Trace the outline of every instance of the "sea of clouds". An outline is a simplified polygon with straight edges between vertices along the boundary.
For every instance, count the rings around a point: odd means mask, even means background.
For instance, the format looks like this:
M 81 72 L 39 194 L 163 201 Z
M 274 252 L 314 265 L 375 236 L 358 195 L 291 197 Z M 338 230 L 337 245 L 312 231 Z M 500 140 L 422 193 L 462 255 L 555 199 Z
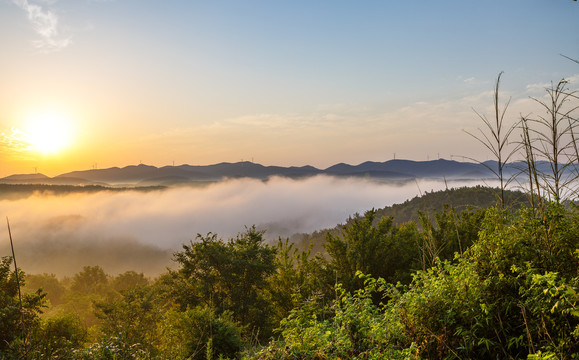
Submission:
M 433 180 L 422 180 L 406 182 L 390 182 L 361 178 L 339 178 L 327 176 L 318 176 L 304 179 L 273 178 L 267 181 L 248 179 L 228 180 L 201 187 L 177 187 L 148 192 L 130 191 L 59 195 L 40 193 L 16 200 L 0 200 L 0 215 L 9 218 L 18 264 L 27 273 L 53 273 L 59 276 L 70 275 L 80 271 L 84 265 L 99 265 L 111 274 L 134 270 L 152 276 L 159 274 L 172 265 L 172 254 L 181 249 L 181 245 L 195 240 L 197 235 L 211 232 L 226 240 L 244 231 L 246 227 L 254 225 L 265 232 L 266 239 L 273 242 L 279 237 L 288 237 L 297 233 L 307 233 L 336 226 L 354 214 L 403 202 L 426 191 L 441 190 L 447 187 L 472 186 L 483 183 L 475 181 L 448 182 Z M 0 231 L 0 255 L 10 255 L 8 231 Z

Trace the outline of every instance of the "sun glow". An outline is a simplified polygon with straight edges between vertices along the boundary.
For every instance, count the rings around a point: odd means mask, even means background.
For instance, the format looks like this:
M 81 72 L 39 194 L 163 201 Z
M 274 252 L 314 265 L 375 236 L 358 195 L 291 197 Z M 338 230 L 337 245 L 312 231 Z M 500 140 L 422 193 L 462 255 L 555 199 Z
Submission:
M 64 115 L 52 112 L 50 113 L 39 113 L 31 115 L 28 119 L 24 133 L 26 134 L 26 140 L 30 145 L 30 150 L 37 151 L 44 154 L 55 154 L 60 152 L 67 148 L 72 143 L 72 124 Z

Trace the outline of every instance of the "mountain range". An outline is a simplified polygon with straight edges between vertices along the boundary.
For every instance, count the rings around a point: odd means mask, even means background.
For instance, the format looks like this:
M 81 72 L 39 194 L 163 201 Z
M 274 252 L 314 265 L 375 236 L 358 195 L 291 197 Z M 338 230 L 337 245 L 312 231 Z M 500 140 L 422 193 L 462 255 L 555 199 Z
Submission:
M 375 162 L 369 161 L 356 165 L 340 163 L 321 170 L 312 166 L 293 167 L 267 166 L 247 161 L 232 163 L 222 163 L 210 165 L 185 165 L 157 167 L 143 164 L 102 169 L 94 169 L 69 172 L 53 177 L 49 177 L 42 174 L 18 174 L 0 178 L 0 183 L 17 184 L 91 185 L 116 186 L 152 186 L 156 185 L 167 186 L 186 184 L 195 184 L 220 181 L 233 178 L 252 178 L 264 180 L 274 176 L 297 178 L 309 177 L 319 175 L 347 177 L 364 177 L 380 179 L 401 180 L 410 180 L 419 178 L 474 179 L 485 179 L 495 177 L 489 168 L 496 168 L 496 162 L 489 161 L 482 164 L 441 159 L 428 161 L 417 161 L 397 159 L 383 162 Z M 507 175 L 516 173 L 521 167 L 522 163 L 510 163 L 507 168 Z

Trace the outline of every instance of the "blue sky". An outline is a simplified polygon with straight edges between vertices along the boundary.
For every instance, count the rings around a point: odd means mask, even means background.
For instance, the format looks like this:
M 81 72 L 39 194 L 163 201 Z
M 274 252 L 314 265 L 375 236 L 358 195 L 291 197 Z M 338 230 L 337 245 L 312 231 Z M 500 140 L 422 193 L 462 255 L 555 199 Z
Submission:
M 98 162 L 99 167 L 122 166 L 142 162 L 160 166 L 175 163 L 204 164 L 252 159 L 263 164 L 329 166 L 338 162 L 359 163 L 367 160 L 384 161 L 394 156 L 417 160 L 460 155 L 484 159 L 488 154 L 461 129 L 473 130 L 481 124 L 471 108 L 490 115 L 491 93 L 498 73 L 503 70 L 502 88 L 505 99 L 512 97 L 509 117 L 515 122 L 521 113 L 538 111 L 527 98 L 543 96 L 545 84 L 569 77 L 572 89 L 577 89 L 579 66 L 559 55 L 579 58 L 579 3 L 570 0 L 454 1 L 302 1 L 0 0 L 0 79 L 0 135 L 12 138 L 32 112 L 54 111 L 67 117 L 74 127 L 74 140 L 68 150 L 53 156 L 25 153 L 12 142 L 0 141 L 0 175 L 9 172 L 25 172 L 36 166 L 50 173 L 87 168 Z

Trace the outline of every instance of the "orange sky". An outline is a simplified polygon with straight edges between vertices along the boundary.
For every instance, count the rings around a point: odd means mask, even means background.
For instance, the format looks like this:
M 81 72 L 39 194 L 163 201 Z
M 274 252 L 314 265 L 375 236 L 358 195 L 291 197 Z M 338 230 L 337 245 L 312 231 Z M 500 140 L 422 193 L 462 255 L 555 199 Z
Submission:
M 37 171 L 52 176 L 69 171 L 144 163 L 159 166 L 185 163 L 195 165 L 251 160 L 266 165 L 311 165 L 322 168 L 341 162 L 356 164 L 366 161 L 384 161 L 395 157 L 417 160 L 466 156 L 486 160 L 485 150 L 461 130 L 481 126 L 473 110 L 492 115 L 492 91 L 498 72 L 504 71 L 501 88 L 504 101 L 510 97 L 509 122 L 537 110 L 529 96 L 542 97 L 549 82 L 568 77 L 574 90 L 579 82 L 579 66 L 558 54 L 579 58 L 579 5 L 573 1 L 531 2 L 527 0 L 471 2 L 406 2 L 294 1 L 274 4 L 268 1 L 182 2 L 169 5 L 160 2 L 11 0 L 0 3 L 0 176 Z M 47 145 L 65 132 L 71 133 L 60 144 Z M 48 154 L 36 141 L 50 147 L 62 148 Z M 557 26 L 542 26 L 546 19 L 557 19 Z M 57 122 L 65 123 L 59 133 Z

